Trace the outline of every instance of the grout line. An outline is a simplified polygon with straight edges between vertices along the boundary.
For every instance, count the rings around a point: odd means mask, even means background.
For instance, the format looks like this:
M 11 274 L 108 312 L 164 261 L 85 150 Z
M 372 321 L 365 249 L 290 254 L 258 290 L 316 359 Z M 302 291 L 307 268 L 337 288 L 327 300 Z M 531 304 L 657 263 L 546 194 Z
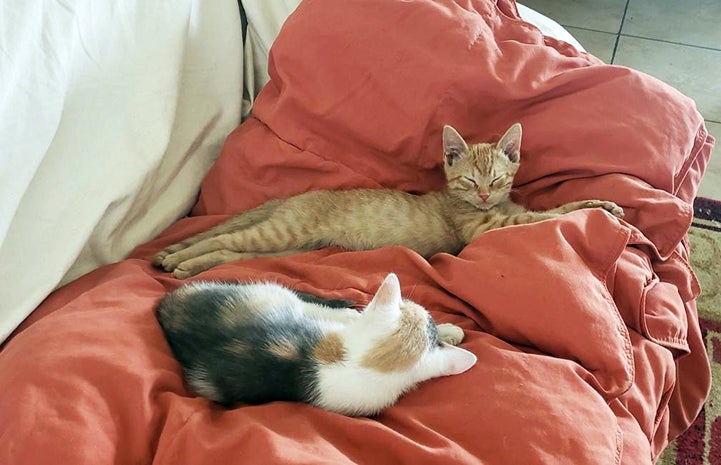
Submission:
M 620 34 L 621 36 L 651 41 L 683 46 L 702 49 L 713 51 L 721 51 L 721 49 L 704 46 L 688 44 L 679 42 L 677 42 L 661 39 L 652 38 L 641 36 L 629 34 Z
M 721 124 L 721 121 L 717 121 L 709 119 L 705 119 L 706 123 L 707 122 L 718 124 Z
M 583 30 L 587 31 L 600 33 L 612 35 L 617 35 L 617 33 L 605 31 L 601 30 L 578 26 L 563 24 L 561 24 L 562 27 L 567 28 L 571 28 Z
M 668 40 L 648 37 L 624 33 L 615 33 L 591 28 L 569 25 L 565 24 L 561 24 L 562 27 L 575 29 L 617 36 L 627 37 L 646 40 L 671 44 L 714 51 L 721 51 L 721 48 L 715 48 L 706 46 L 690 44 L 681 42 L 676 42 Z
M 623 27 L 627 12 L 629 6 L 630 0 L 627 0 L 626 3 L 621 21 L 614 46 L 610 62 L 613 65 L 615 58 L 617 50 L 621 35 L 621 32 Z

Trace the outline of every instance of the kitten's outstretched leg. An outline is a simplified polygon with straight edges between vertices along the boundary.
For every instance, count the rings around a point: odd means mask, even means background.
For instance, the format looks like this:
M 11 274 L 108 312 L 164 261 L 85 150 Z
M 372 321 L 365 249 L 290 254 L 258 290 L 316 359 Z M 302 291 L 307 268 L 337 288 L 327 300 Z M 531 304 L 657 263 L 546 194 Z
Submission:
M 161 263 L 163 268 L 167 271 L 173 271 L 184 263 L 188 263 L 184 271 L 191 271 L 191 269 L 206 261 L 211 262 L 219 259 L 223 255 L 218 253 L 211 255 L 215 252 L 222 252 L 226 251 L 232 254 L 238 255 L 238 251 L 233 250 L 230 246 L 231 234 L 228 233 L 204 239 L 166 256 Z M 201 259 L 208 254 L 207 260 L 200 260 L 193 262 L 196 259 Z M 210 265 L 202 269 L 206 269 L 214 265 Z M 240 258 L 233 258 L 230 260 L 236 260 Z
M 244 254 L 227 250 L 219 250 L 202 255 L 180 263 L 173 271 L 173 276 L 178 279 L 184 279 L 193 276 L 214 266 L 225 263 L 242 259 Z
M 547 211 L 546 212 L 563 214 L 582 209 L 595 208 L 602 208 L 618 218 L 624 218 L 624 212 L 622 208 L 615 203 L 610 201 L 594 200 L 584 200 L 582 201 L 571 202 L 561 206 Z
M 623 209 L 613 202 L 609 201 L 593 200 L 587 200 L 568 203 L 556 208 L 545 211 L 528 211 L 508 216 L 494 218 L 489 221 L 477 225 L 470 236 L 466 236 L 468 244 L 482 233 L 490 230 L 513 225 L 529 224 L 555 218 L 563 214 L 582 209 L 593 208 L 600 208 L 609 212 L 619 218 L 623 218 L 624 214 Z
M 549 219 L 557 218 L 561 213 L 525 211 L 525 212 L 507 216 L 498 216 L 493 218 L 489 221 L 482 222 L 474 226 L 474 228 L 466 232 L 465 241 L 469 243 L 477 238 L 481 234 L 487 231 L 513 225 L 518 225 L 529 224 Z
M 176 252 L 167 255 L 162 261 L 162 267 L 167 271 L 173 271 L 182 263 L 212 252 L 225 250 L 244 254 L 234 259 L 244 259 L 271 256 L 282 256 L 302 250 L 308 250 L 318 248 L 328 241 L 322 241 L 308 242 L 308 236 L 319 238 L 328 234 L 323 231 L 323 225 L 315 225 L 312 230 L 301 224 L 295 223 L 286 224 L 271 217 L 265 221 L 240 230 L 234 230 L 230 232 L 205 239 Z M 192 271 L 186 267 L 185 271 Z
M 279 252 L 255 253 L 234 252 L 227 250 L 219 250 L 198 256 L 182 262 L 175 267 L 173 271 L 173 276 L 178 279 L 184 279 L 198 274 L 217 265 L 240 260 L 247 260 L 256 258 L 275 257 L 281 257 L 293 254 L 304 252 L 304 250 L 295 249 Z
M 444 323 L 437 326 L 438 337 L 440 341 L 455 346 L 459 344 L 463 340 L 464 336 L 463 330 L 459 327 L 449 323 Z
M 164 261 L 167 256 L 205 240 L 221 235 L 244 229 L 266 220 L 284 199 L 278 199 L 269 201 L 257 207 L 234 216 L 213 228 L 190 237 L 178 243 L 172 245 L 157 253 L 153 258 L 152 262 L 154 266 L 161 267 Z

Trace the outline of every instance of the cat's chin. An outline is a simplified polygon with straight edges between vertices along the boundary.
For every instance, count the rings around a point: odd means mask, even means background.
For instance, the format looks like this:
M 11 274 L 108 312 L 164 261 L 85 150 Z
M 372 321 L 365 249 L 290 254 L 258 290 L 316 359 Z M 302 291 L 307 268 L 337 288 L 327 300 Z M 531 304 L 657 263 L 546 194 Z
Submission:
M 497 205 L 494 203 L 490 203 L 486 202 L 484 203 L 476 203 L 472 204 L 474 207 L 480 210 L 485 211 L 489 210 L 495 206 Z

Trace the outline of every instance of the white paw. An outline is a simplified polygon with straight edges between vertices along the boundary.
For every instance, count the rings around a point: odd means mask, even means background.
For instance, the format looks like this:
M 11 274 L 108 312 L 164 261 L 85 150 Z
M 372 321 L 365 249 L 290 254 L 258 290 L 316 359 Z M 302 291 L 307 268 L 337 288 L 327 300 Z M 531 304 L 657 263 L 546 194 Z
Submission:
M 187 270 L 183 269 L 182 265 L 180 265 L 172 271 L 172 274 L 174 278 L 179 279 L 185 279 L 189 277 L 193 276 L 198 273 L 197 272 L 193 272 L 193 270 Z
M 455 346 L 459 344 L 463 340 L 464 336 L 463 330 L 459 327 L 449 323 L 445 323 L 443 324 L 437 325 L 438 339 L 442 342 Z
M 182 258 L 179 257 L 174 254 L 169 254 L 162 260 L 161 265 L 163 269 L 167 272 L 171 272 L 175 270 L 182 262 Z
M 168 254 L 169 253 L 165 250 L 159 252 L 153 256 L 152 261 L 153 266 L 162 268 L 162 264 L 165 258 Z

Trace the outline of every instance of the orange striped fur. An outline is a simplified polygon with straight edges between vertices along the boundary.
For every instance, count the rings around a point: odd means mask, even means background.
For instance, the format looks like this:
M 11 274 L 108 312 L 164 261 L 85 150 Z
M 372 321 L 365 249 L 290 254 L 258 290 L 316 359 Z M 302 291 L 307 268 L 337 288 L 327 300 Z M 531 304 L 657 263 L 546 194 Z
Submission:
M 350 250 L 365 250 L 395 245 L 409 247 L 427 258 L 439 252 L 456 253 L 483 232 L 507 226 L 531 223 L 553 218 L 568 212 L 585 208 L 601 208 L 618 217 L 623 217 L 623 210 L 612 201 L 586 200 L 574 202 L 543 212 L 529 211 L 511 200 L 510 195 L 514 177 L 520 164 L 521 124 L 515 123 L 497 143 L 481 143 L 469 146 L 452 127 L 446 126 L 443 133 L 444 163 L 447 185 L 443 190 L 420 195 L 385 189 L 362 189 L 342 191 L 312 191 L 284 199 L 273 200 L 235 216 L 219 226 L 175 244 L 156 254 L 153 263 L 180 278 L 192 276 L 216 265 L 237 260 L 288 255 L 329 246 L 340 246 Z

